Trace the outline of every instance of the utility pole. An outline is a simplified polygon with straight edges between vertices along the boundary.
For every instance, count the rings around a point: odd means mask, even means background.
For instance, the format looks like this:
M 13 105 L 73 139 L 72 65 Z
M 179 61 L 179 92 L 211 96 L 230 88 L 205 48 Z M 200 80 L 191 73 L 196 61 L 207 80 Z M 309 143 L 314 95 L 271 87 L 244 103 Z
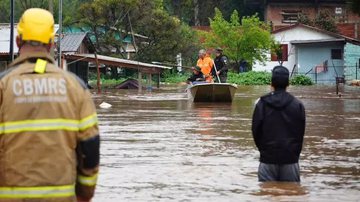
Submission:
M 49 0 L 49 12 L 53 15 L 54 15 L 54 11 L 53 8 L 54 4 L 53 0 Z M 51 45 L 50 54 L 54 59 L 56 59 L 55 56 L 55 52 L 54 48 L 55 50 L 55 45 L 53 45 L 52 47 Z
M 61 69 L 62 67 L 62 58 L 61 45 L 62 29 L 62 0 L 59 0 L 59 28 L 58 33 L 59 31 L 58 40 L 58 65 Z
M 49 11 L 52 15 L 53 13 L 53 0 L 49 0 Z
M 13 49 L 14 45 L 14 0 L 10 0 L 11 13 L 10 14 L 10 47 L 9 54 L 10 52 L 11 63 L 14 59 L 14 47 Z

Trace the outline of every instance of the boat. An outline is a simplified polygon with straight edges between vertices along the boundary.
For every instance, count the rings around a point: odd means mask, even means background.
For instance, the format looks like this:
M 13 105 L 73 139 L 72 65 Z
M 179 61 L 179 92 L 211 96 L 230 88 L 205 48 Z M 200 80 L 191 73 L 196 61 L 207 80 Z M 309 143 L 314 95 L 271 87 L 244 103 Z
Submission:
M 188 89 L 188 97 L 194 102 L 231 102 L 234 98 L 235 93 L 237 89 L 237 85 L 236 84 L 224 83 L 198 83 L 191 85 Z

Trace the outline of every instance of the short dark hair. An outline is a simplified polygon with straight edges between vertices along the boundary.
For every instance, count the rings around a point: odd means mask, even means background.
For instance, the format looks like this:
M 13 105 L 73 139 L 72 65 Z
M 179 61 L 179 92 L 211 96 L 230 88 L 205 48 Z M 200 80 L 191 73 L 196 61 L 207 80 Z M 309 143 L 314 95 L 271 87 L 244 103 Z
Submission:
M 287 68 L 283 66 L 275 66 L 272 71 L 272 75 L 271 84 L 275 89 L 285 89 L 289 84 L 289 72 Z

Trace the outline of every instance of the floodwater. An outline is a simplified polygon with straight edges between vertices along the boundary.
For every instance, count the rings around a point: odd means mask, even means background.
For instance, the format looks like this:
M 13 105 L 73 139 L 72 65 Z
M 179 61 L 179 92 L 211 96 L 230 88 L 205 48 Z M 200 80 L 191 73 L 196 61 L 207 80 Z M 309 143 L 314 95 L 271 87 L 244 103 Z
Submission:
M 112 107 L 108 109 L 98 109 L 101 135 L 101 168 L 94 202 L 121 201 L 317 201 L 329 202 L 334 201 L 360 201 L 360 88 L 347 86 L 341 88 L 342 97 L 336 95 L 335 86 L 290 87 L 289 92 L 301 99 L 305 106 L 307 123 L 303 149 L 300 159 L 301 183 L 260 183 L 256 180 L 259 154 L 253 142 L 251 131 L 251 120 L 254 103 L 257 98 L 269 90 L 269 86 L 240 86 L 232 104 L 194 103 L 186 99 L 185 86 L 161 86 L 160 90 L 138 94 L 137 90 L 116 90 L 104 92 L 100 95 L 93 95 L 97 106 L 102 102 L 110 103 Z

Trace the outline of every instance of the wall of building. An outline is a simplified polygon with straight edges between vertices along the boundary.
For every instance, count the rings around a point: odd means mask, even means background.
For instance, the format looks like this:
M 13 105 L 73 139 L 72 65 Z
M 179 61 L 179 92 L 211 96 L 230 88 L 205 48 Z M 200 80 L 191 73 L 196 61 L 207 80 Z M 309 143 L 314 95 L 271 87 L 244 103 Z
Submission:
M 269 22 L 271 21 L 273 26 L 273 30 L 288 26 L 296 23 L 297 22 L 289 23 L 284 23 L 283 20 L 284 17 L 282 13 L 285 11 L 301 11 L 301 13 L 307 15 L 310 19 L 314 19 L 319 11 L 327 11 L 335 17 L 339 33 L 346 36 L 359 39 L 360 37 L 360 25 L 359 27 L 360 20 L 360 16 L 354 13 L 344 4 L 329 4 L 323 3 L 316 7 L 314 3 L 303 3 L 299 2 L 295 3 L 287 3 L 283 2 L 281 3 L 270 3 L 266 5 L 265 12 L 265 20 Z
M 345 68 L 345 72 L 344 72 L 346 81 L 350 81 L 356 79 L 360 79 L 360 70 L 359 66 L 360 58 L 360 46 L 349 43 L 347 43 L 344 48 L 344 52 Z
M 6 61 L 0 61 L 0 72 L 4 71 L 8 69 L 8 62 Z
M 298 70 L 298 74 L 304 74 L 308 73 L 307 75 L 314 81 L 321 84 L 328 84 L 332 83 L 332 84 L 336 82 L 335 78 L 339 77 L 344 75 L 344 59 L 331 59 L 331 49 L 339 49 L 343 50 L 343 44 L 308 44 L 306 45 L 296 45 L 297 52 Z M 322 72 L 315 74 L 315 67 L 318 65 L 322 65 L 327 59 L 328 65 L 327 71 Z
M 68 63 L 72 62 L 74 63 L 70 63 L 72 64 L 67 65 L 67 70 L 74 73 L 75 74 L 85 82 L 85 84 L 88 84 L 88 80 L 89 80 L 88 76 L 89 70 L 88 62 L 82 61 L 81 61 L 73 62 L 74 61 L 69 60 Z
M 307 14 L 309 18 L 314 18 L 316 13 L 314 7 L 312 7 L 307 4 L 294 4 L 280 3 L 282 4 L 276 3 L 272 3 L 274 4 L 268 4 L 265 9 L 265 13 L 264 15 L 265 21 L 272 22 L 273 26 L 287 26 L 292 24 L 284 23 L 282 22 L 283 18 L 282 12 L 285 10 L 301 10 L 303 14 Z
M 281 44 L 287 44 L 288 46 L 288 61 L 283 61 L 283 66 L 287 67 L 291 73 L 297 69 L 293 70 L 293 69 L 298 62 L 298 58 L 295 57 L 297 53 L 296 52 L 296 48 L 290 43 L 291 41 L 304 40 L 304 41 L 309 40 L 315 40 L 334 39 L 334 38 L 326 34 L 318 32 L 302 27 L 297 27 L 295 28 L 273 34 L 274 39 Z M 277 61 L 271 61 L 270 53 L 268 53 L 267 56 L 267 60 L 265 64 L 258 63 L 254 64 L 253 69 L 255 71 L 271 71 L 271 69 L 275 66 L 279 64 Z
M 346 36 L 351 38 L 360 39 L 360 22 L 356 22 L 358 23 L 343 23 L 337 24 L 337 28 L 339 32 L 339 34 Z

